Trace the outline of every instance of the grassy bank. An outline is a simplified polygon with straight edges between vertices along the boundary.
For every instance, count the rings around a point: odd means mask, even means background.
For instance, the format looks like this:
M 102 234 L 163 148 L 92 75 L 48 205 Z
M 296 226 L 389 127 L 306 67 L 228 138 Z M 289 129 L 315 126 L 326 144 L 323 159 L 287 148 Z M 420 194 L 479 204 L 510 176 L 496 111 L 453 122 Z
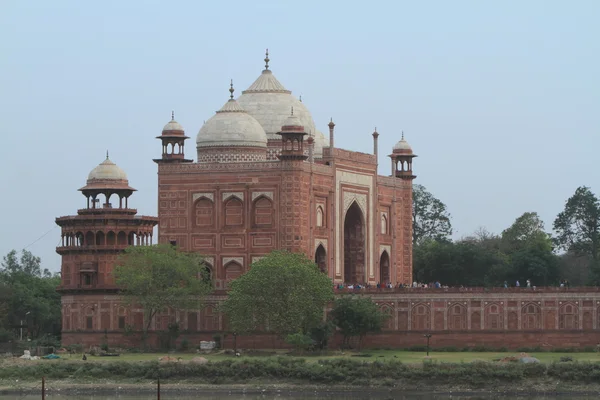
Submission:
M 355 359 L 323 359 L 312 362 L 296 357 L 273 357 L 265 359 L 232 359 L 198 364 L 189 362 L 163 363 L 156 361 L 127 362 L 123 361 L 97 362 L 71 361 L 22 363 L 17 365 L 1 365 L 0 370 L 0 383 L 5 387 L 16 381 L 35 382 L 44 377 L 50 382 L 94 383 L 103 382 L 115 382 L 148 384 L 160 378 L 163 383 L 186 383 L 214 385 L 275 383 L 282 384 L 332 385 L 400 387 L 416 387 L 425 385 L 430 388 L 453 387 L 476 388 L 508 387 L 512 388 L 551 385 L 578 386 L 600 383 L 600 364 L 587 362 L 542 363 L 536 364 L 481 362 L 461 363 L 445 363 L 426 361 L 419 364 L 408 364 L 395 360 L 367 361 Z

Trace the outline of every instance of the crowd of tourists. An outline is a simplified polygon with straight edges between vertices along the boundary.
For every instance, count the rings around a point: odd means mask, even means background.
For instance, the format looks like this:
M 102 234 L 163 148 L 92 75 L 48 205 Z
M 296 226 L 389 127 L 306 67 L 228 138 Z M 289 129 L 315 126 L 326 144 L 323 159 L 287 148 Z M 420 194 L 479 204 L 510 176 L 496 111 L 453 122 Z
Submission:
M 436 289 L 442 289 L 455 288 L 447 285 L 443 285 L 438 281 L 428 283 L 424 283 L 415 281 L 411 284 L 398 283 L 394 285 L 390 282 L 382 283 L 378 282 L 375 286 L 369 283 L 339 283 L 334 285 L 334 288 L 338 290 L 350 290 L 373 289 L 387 289 L 402 288 L 407 289 L 414 288 L 425 289 L 429 288 Z M 530 279 L 527 279 L 523 287 L 534 290 L 537 288 Z M 560 288 L 569 288 L 569 281 L 565 279 L 560 279 Z M 518 288 L 522 287 L 520 281 L 516 280 L 513 287 Z M 504 281 L 503 288 L 510 288 L 511 286 L 508 281 Z M 456 288 L 463 289 L 466 287 L 460 284 L 460 286 L 456 286 Z

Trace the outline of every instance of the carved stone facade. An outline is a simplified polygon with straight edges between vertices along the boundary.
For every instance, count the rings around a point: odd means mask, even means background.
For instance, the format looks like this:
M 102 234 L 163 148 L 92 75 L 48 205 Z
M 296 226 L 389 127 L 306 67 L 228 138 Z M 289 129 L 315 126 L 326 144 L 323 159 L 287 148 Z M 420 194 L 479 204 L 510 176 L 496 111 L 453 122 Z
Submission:
M 453 290 L 420 289 L 390 290 L 385 289 L 357 292 L 374 298 L 381 310 L 390 316 L 382 332 L 366 336 L 364 345 L 368 347 L 406 347 L 424 344 L 423 334 L 432 333 L 431 343 L 433 347 L 453 346 L 458 348 L 481 346 L 516 349 L 520 347 L 573 348 L 597 345 L 600 332 L 600 290 L 596 288 L 563 289 L 551 288 L 533 291 L 525 289 L 494 289 L 489 292 L 477 287 L 466 291 Z M 107 329 L 110 345 L 139 345 L 139 335 L 125 335 L 124 326 L 129 326 L 135 331 L 139 331 L 144 323 L 142 310 L 123 308 L 117 295 L 101 294 L 89 294 L 83 302 L 74 295 L 63 295 L 63 342 L 70 343 L 100 344 Z M 181 336 L 189 341 L 212 340 L 213 334 L 227 331 L 227 321 L 218 312 L 218 305 L 226 296 L 225 291 L 218 291 L 207 298 L 201 309 L 185 311 L 172 310 L 151 322 L 151 332 L 165 330 L 169 323 L 177 322 L 187 334 Z M 286 346 L 267 335 L 238 336 L 238 348 Z M 336 336 L 330 345 L 338 346 L 342 337 Z M 233 342 L 225 340 L 225 348 L 232 347 Z M 153 332 L 149 340 L 158 340 L 158 336 Z
M 229 163 L 227 170 L 206 168 L 190 170 L 190 166 L 198 164 L 159 164 L 159 243 L 175 243 L 185 251 L 196 251 L 215 260 L 210 266 L 216 289 L 227 288 L 227 281 L 238 275 L 226 271 L 233 259 L 242 272 L 248 270 L 252 261 L 278 248 L 301 252 L 316 260 L 335 282 L 376 284 L 381 281 L 394 283 L 412 283 L 411 258 L 404 255 L 411 253 L 411 230 L 405 231 L 405 207 L 411 207 L 411 181 L 397 178 L 378 176 L 376 160 L 373 155 L 326 148 L 327 156 L 312 163 L 305 161 L 271 161 L 248 163 Z M 395 205 L 398 210 L 392 217 L 380 218 L 377 210 L 388 210 Z M 381 270 L 380 261 L 382 245 L 391 261 L 385 265 L 386 271 Z M 380 225 L 383 220 L 387 225 L 383 231 Z M 224 165 L 216 162 L 215 167 Z

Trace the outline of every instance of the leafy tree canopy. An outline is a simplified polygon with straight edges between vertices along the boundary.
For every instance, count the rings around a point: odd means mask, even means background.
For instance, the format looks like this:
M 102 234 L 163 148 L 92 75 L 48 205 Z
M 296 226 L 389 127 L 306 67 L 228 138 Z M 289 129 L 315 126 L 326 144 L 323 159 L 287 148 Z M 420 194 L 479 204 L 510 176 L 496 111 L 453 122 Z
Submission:
M 165 244 L 150 246 L 132 246 L 126 249 L 117 262 L 114 272 L 117 284 L 121 287 L 121 293 L 128 304 L 140 305 L 144 310 L 146 324 L 144 330 L 147 331 L 156 313 L 165 311 L 169 308 L 182 309 L 198 308 L 204 295 L 208 294 L 212 289 L 207 277 L 202 257 L 197 254 L 180 251 L 173 246 Z
M 513 224 L 502 232 L 502 241 L 509 250 L 516 250 L 532 243 L 539 242 L 546 242 L 551 252 L 552 248 L 552 245 L 550 237 L 544 230 L 544 223 L 536 212 L 526 212 L 516 219 Z
M 21 321 L 27 326 L 31 337 L 36 338 L 44 334 L 58 335 L 60 331 L 61 311 L 60 294 L 55 291 L 60 282 L 59 275 L 53 275 L 46 269 L 41 269 L 41 260 L 30 252 L 26 250 L 22 250 L 20 258 L 16 250 L 11 250 L 3 259 L 0 270 L 0 292 L 4 292 L 0 297 L 0 307 L 5 309 L 4 319 L 0 317 L 0 323 L 4 322 L 7 328 L 13 328 L 21 325 Z M 6 293 L 3 287 L 9 289 Z
M 413 186 L 413 244 L 417 244 L 426 239 L 430 239 L 439 240 L 448 238 L 452 233 L 452 228 L 450 220 L 450 215 L 444 203 L 435 197 L 423 186 L 418 184 Z
M 592 191 L 587 187 L 582 186 L 576 189 L 575 193 L 566 202 L 564 210 L 560 212 L 554 222 L 553 228 L 557 233 L 555 240 L 557 245 L 561 248 L 567 251 L 576 251 L 588 254 L 595 260 L 600 259 L 600 201 Z
M 282 251 L 274 251 L 251 265 L 250 270 L 232 282 L 228 297 L 222 307 L 227 316 L 231 330 L 238 333 L 250 332 L 260 329 L 276 334 L 281 337 L 294 333 L 302 333 L 306 334 L 319 325 L 323 318 L 324 308 L 333 298 L 333 285 L 331 280 L 319 270 L 315 263 L 304 255 Z
M 351 295 L 341 297 L 336 299 L 332 310 L 330 314 L 330 318 L 339 329 L 344 337 L 344 344 L 347 345 L 350 337 L 359 337 L 359 348 L 364 337 L 369 333 L 373 333 L 381 331 L 384 321 L 388 318 L 387 314 L 383 313 L 370 297 L 355 296 Z

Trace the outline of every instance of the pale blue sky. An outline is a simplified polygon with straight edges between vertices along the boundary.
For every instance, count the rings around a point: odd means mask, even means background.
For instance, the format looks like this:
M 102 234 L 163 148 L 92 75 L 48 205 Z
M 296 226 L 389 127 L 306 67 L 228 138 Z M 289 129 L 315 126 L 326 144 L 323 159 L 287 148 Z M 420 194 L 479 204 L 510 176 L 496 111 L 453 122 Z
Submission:
M 190 137 L 186 154 L 195 158 L 194 138 L 202 124 L 226 101 L 231 77 L 239 95 L 263 70 L 264 48 L 270 48 L 271 68 L 284 85 L 302 98 L 323 133 L 331 116 L 336 124 L 336 146 L 365 152 L 372 149 L 371 133 L 376 125 L 380 134 L 380 173 L 389 174 L 388 153 L 403 131 L 418 156 L 414 164 L 417 180 L 448 205 L 457 238 L 471 233 L 481 225 L 498 234 L 523 212 L 538 211 L 550 229 L 553 220 L 578 185 L 587 185 L 600 195 L 596 158 L 600 144 L 600 1 L 307 1 L 51 1 L 1 0 L 0 5 L 0 115 L 1 122 L 0 173 L 2 222 L 0 254 L 27 246 L 55 226 L 54 217 L 73 214 L 86 203 L 77 189 L 84 185 L 88 172 L 103 160 L 108 148 L 112 159 L 128 173 L 131 185 L 139 190 L 129 203 L 145 215 L 157 215 L 156 165 L 151 161 L 161 153 L 157 136 L 173 110 Z M 61 258 L 53 252 L 61 236 L 58 226 L 28 249 L 43 258 L 44 267 L 59 271 Z

